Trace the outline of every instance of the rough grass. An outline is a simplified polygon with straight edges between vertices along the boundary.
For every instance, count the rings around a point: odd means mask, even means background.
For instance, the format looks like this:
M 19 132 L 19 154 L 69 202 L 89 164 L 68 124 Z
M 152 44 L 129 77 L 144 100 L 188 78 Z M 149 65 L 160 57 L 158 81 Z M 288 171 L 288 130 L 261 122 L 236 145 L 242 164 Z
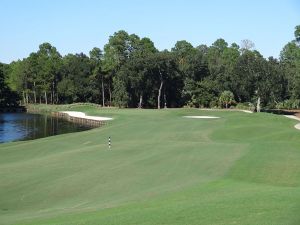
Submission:
M 71 110 L 83 111 L 90 115 L 110 116 L 116 118 L 104 127 L 78 133 L 67 134 L 30 141 L 12 143 L 0 145 L 0 224 L 71 225 L 92 224 L 119 225 L 134 224 L 138 225 L 179 224 L 228 225 L 232 224 L 287 225 L 300 223 L 300 132 L 292 127 L 296 122 L 283 117 L 264 113 L 250 114 L 239 112 L 202 111 L 195 109 L 143 110 L 131 109 L 101 109 L 88 106 L 72 106 Z M 221 119 L 207 120 L 182 118 L 183 115 L 201 115 L 220 116 Z M 112 150 L 108 151 L 108 136 L 112 137 Z

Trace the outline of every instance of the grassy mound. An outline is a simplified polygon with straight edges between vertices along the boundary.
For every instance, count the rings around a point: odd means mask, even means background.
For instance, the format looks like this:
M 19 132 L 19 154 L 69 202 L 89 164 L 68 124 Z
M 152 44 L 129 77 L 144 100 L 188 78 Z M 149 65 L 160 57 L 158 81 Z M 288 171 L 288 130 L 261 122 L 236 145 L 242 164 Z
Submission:
M 70 225 L 99 224 L 112 225 L 117 224 L 156 225 L 160 224 L 169 225 L 197 224 L 212 225 L 246 224 L 283 225 L 300 223 L 300 132 L 293 128 L 295 122 L 281 116 L 266 114 L 250 114 L 235 112 L 200 111 L 195 109 L 142 110 L 132 109 L 101 109 L 88 106 L 74 106 L 72 110 L 82 111 L 90 115 L 106 116 L 116 118 L 104 127 L 78 133 L 66 134 L 37 140 L 4 144 L 0 144 L 0 224 Z M 217 116 L 222 118 L 214 120 L 197 120 L 182 118 L 188 115 Z M 112 150 L 108 149 L 108 136 L 112 138 Z

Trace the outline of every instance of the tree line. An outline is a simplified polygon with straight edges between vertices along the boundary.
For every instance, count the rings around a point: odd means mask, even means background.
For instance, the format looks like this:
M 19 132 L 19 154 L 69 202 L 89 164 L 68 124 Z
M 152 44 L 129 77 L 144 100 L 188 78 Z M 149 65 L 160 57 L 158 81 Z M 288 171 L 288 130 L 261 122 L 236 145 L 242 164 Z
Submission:
M 236 104 L 247 107 L 253 105 L 271 108 L 300 108 L 300 26 L 296 26 L 294 34 L 295 38 L 284 46 L 278 59 L 272 57 L 264 58 L 259 51 L 254 49 L 254 44 L 248 40 L 243 40 L 240 47 L 237 43 L 228 44 L 224 39 L 217 39 L 211 46 L 201 45 L 196 47 L 184 40 L 178 41 L 170 51 L 166 50 L 161 51 L 157 50 L 153 42 L 148 38 L 141 38 L 134 34 L 130 34 L 122 30 L 114 33 L 102 50 L 96 47 L 91 50 L 88 55 L 81 53 L 62 56 L 55 47 L 48 43 L 41 44 L 38 51 L 32 53 L 26 58 L 7 64 L 0 64 L 0 104 L 5 105 L 13 104 L 18 100 L 24 104 L 34 103 L 61 104 L 80 102 L 90 102 L 107 106 L 151 108 L 191 106 L 192 107 L 229 107 Z

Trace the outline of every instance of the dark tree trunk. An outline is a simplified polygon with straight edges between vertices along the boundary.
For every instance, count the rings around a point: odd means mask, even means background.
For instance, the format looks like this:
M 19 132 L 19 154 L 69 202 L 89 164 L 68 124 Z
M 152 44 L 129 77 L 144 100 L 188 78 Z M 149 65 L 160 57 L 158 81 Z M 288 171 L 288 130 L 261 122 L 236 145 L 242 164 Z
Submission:
M 29 102 L 28 90 L 26 92 L 26 103 L 28 106 Z
M 26 92 L 22 91 L 23 99 L 23 103 L 25 106 L 26 102 L 25 93 Z
M 34 81 L 33 85 L 34 83 L 34 88 L 33 92 L 34 96 L 34 102 L 36 105 L 36 83 Z
M 161 79 L 160 87 L 158 93 L 158 109 L 160 109 L 160 105 L 161 93 L 164 81 L 162 80 Z
M 109 106 L 111 106 L 112 95 L 110 85 L 109 83 Z
M 138 108 L 142 108 L 143 95 L 141 93 L 140 95 Z
M 257 112 L 260 112 L 261 107 L 260 106 L 260 97 L 258 97 L 257 104 Z
M 102 107 L 105 107 L 105 98 L 104 93 L 105 95 L 104 90 L 104 88 L 103 75 L 102 76 L 101 84 L 102 88 Z
M 44 92 L 45 104 L 47 105 L 48 104 L 47 97 L 47 92 L 45 90 Z
M 51 99 L 51 103 L 54 104 L 55 102 L 55 83 L 53 80 L 52 85 Z

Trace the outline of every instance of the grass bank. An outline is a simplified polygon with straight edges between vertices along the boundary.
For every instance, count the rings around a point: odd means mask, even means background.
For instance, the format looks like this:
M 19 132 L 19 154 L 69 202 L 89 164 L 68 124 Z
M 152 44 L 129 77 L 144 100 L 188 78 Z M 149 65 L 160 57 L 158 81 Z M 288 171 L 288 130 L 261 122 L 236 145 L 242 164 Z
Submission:
M 258 114 L 249 114 L 241 112 L 205 111 L 194 109 L 143 110 L 131 109 L 109 109 L 75 105 L 67 109 L 84 113 L 115 118 L 104 127 L 77 133 L 67 134 L 23 142 L 0 144 L 0 224 L 70 225 L 87 224 L 97 225 L 136 224 L 142 225 L 175 224 L 215 225 L 244 224 L 284 225 L 300 223 L 300 132 L 292 127 L 296 122 L 282 116 L 262 113 Z M 221 119 L 189 119 L 181 117 L 188 115 L 217 116 Z M 112 138 L 112 151 L 108 149 L 108 136 Z

